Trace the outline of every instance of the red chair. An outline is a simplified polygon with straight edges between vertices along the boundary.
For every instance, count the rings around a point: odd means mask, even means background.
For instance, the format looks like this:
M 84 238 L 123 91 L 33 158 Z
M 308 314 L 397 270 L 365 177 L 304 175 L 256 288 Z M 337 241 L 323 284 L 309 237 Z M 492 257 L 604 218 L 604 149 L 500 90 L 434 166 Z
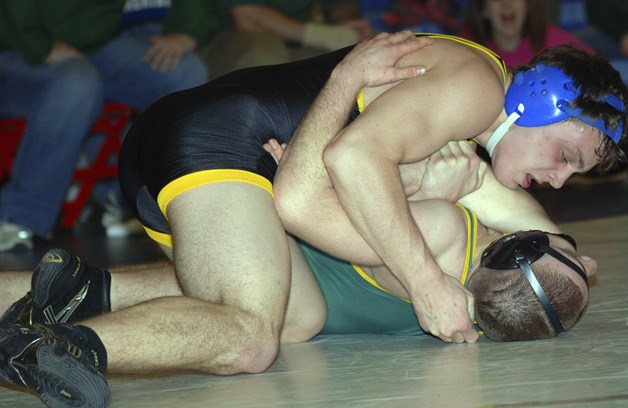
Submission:
M 14 157 L 26 124 L 24 119 L 18 118 L 6 118 L 4 119 L 0 119 L 0 183 L 11 174 Z
M 103 134 L 104 138 L 96 155 L 91 162 L 76 168 L 72 176 L 71 185 L 77 190 L 62 204 L 60 226 L 68 228 L 73 227 L 76 223 L 89 200 L 97 181 L 116 178 L 118 173 L 117 168 L 117 163 L 125 130 L 133 119 L 137 116 L 138 112 L 135 108 L 119 103 L 104 103 L 101 115 L 90 131 L 90 135 Z M 0 119 L 0 179 L 10 175 L 14 155 L 26 124 L 25 120 L 17 118 Z

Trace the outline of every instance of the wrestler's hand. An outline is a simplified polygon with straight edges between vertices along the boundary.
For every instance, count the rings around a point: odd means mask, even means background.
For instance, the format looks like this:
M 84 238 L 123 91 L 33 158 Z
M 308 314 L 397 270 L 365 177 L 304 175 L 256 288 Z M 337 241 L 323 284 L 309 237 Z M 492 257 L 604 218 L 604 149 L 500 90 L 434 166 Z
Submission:
M 443 274 L 441 279 L 430 281 L 422 287 L 418 297 L 411 300 L 420 325 L 426 331 L 446 342 L 462 343 L 467 342 L 471 343 L 476 342 L 479 336 L 473 326 L 474 308 L 473 296 L 453 277 Z
M 429 37 L 416 37 L 411 31 L 407 30 L 395 34 L 381 33 L 371 39 L 359 43 L 353 49 L 337 66 L 332 75 L 339 76 L 343 81 L 354 84 L 357 88 L 378 86 L 421 75 L 426 72 L 426 68 L 422 66 L 405 66 L 397 64 L 402 57 L 434 42 Z
M 168 34 L 161 36 L 152 36 L 148 38 L 152 44 L 144 56 L 144 60 L 150 63 L 153 70 L 159 69 L 163 73 L 177 68 L 182 58 L 185 54 L 194 50 L 196 46 L 196 40 L 185 34 Z
M 475 191 L 481 187 L 488 167 L 487 163 L 479 157 L 467 141 L 452 141 L 428 158 L 425 171 L 420 189 L 420 195 L 424 198 L 438 198 L 453 202 Z
M 288 144 L 281 144 L 275 139 L 270 139 L 267 143 L 263 144 L 263 148 L 273 157 L 277 164 L 279 164 L 279 162 L 287 145 Z

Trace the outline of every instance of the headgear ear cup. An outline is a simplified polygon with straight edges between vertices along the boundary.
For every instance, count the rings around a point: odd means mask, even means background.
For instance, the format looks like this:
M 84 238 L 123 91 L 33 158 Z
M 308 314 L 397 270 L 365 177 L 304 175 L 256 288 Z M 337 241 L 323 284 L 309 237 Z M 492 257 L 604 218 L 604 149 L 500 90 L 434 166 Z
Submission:
M 530 127 L 549 125 L 566 119 L 570 116 L 557 106 L 558 101 L 565 101 L 570 102 L 576 99 L 579 94 L 573 85 L 571 77 L 566 76 L 559 68 L 539 64 L 533 68 L 516 74 L 506 94 L 505 109 L 508 115 L 515 111 L 519 103 L 524 105 L 525 111 L 515 123 L 519 126 Z
M 596 128 L 611 138 L 617 144 L 623 132 L 623 123 L 619 123 L 614 130 L 607 126 L 602 118 L 592 118 L 583 114 L 581 109 L 572 108 L 570 104 L 581 94 L 572 79 L 558 68 L 540 63 L 530 69 L 515 74 L 512 82 L 506 93 L 505 100 L 505 110 L 509 119 L 497 128 L 487 143 L 487 150 L 491 156 L 495 147 L 513 122 L 519 126 L 526 127 L 532 127 L 549 125 L 573 117 Z M 616 97 L 609 93 L 601 102 L 607 103 L 621 113 L 625 112 L 624 104 Z
M 531 69 L 517 73 L 506 94 L 505 110 L 508 115 L 515 111 L 518 104 L 523 104 L 526 112 L 515 122 L 518 126 L 529 127 L 549 125 L 573 117 L 598 129 L 608 136 L 617 144 L 623 131 L 623 122 L 612 131 L 601 118 L 593 118 L 582 114 L 582 110 L 573 108 L 569 105 L 580 95 L 580 91 L 574 83 L 572 78 L 566 75 L 563 71 L 556 67 L 540 63 Z M 608 104 L 621 113 L 625 112 L 624 105 L 618 98 L 610 93 L 599 101 Z

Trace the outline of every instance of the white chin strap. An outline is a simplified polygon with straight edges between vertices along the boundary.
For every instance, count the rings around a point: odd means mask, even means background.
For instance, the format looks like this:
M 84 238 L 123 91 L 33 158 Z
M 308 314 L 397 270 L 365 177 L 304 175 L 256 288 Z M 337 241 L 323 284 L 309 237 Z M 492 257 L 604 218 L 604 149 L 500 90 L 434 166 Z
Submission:
M 499 125 L 497 129 L 493 132 L 488 141 L 485 148 L 492 159 L 493 152 L 498 143 L 500 142 L 511 126 L 515 121 L 521 117 L 525 108 L 523 104 L 520 103 L 515 111 L 511 113 L 505 121 Z

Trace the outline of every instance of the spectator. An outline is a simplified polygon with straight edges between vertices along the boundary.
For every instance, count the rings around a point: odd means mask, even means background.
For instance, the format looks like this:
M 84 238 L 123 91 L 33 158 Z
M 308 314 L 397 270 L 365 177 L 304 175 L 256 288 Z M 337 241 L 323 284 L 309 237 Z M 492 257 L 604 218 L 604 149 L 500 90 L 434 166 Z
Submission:
M 380 20 L 380 24 L 385 28 L 385 31 L 397 31 L 405 29 L 409 29 L 416 32 L 425 32 L 449 34 L 455 34 L 459 31 L 461 22 L 468 0 L 392 0 L 388 6 L 388 10 L 383 13 Z M 363 0 L 363 3 L 369 3 L 369 0 Z
M 371 37 L 374 33 L 368 21 L 361 18 L 360 9 L 354 0 L 325 0 L 321 1 L 309 0 L 220 0 L 222 20 L 228 22 L 205 50 L 201 52 L 210 70 L 211 77 L 214 78 L 237 69 L 253 66 L 276 64 L 306 58 L 349 45 Z
M 166 71 L 176 69 L 183 56 L 196 50 L 198 46 L 205 45 L 213 32 L 217 30 L 216 10 L 213 5 L 214 1 L 195 0 L 191 1 L 175 0 L 126 0 L 124 7 L 124 15 L 122 21 L 125 32 L 140 38 L 148 38 L 151 46 L 144 56 L 151 62 L 151 68 Z
M 203 0 L 175 1 L 163 25 L 164 34 L 155 30 L 151 36 L 121 29 L 124 1 L 70 0 L 55 1 L 37 0 L 26 2 L 15 0 L 0 0 L 0 116 L 25 117 L 27 126 L 16 154 L 11 179 L 0 189 L 0 251 L 7 251 L 20 244 L 33 248 L 33 236 L 51 238 L 76 160 L 88 130 L 99 115 L 102 103 L 107 100 L 125 103 L 142 110 L 159 97 L 172 92 L 201 84 L 207 80 L 207 71 L 201 59 L 189 51 L 206 41 L 213 26 L 210 21 L 209 3 Z
M 575 36 L 554 25 L 547 24 L 541 0 L 470 0 L 462 29 L 461 35 L 488 47 L 500 55 L 505 61 L 508 67 L 527 63 L 542 50 L 559 44 L 570 44 L 588 51 L 594 50 Z

